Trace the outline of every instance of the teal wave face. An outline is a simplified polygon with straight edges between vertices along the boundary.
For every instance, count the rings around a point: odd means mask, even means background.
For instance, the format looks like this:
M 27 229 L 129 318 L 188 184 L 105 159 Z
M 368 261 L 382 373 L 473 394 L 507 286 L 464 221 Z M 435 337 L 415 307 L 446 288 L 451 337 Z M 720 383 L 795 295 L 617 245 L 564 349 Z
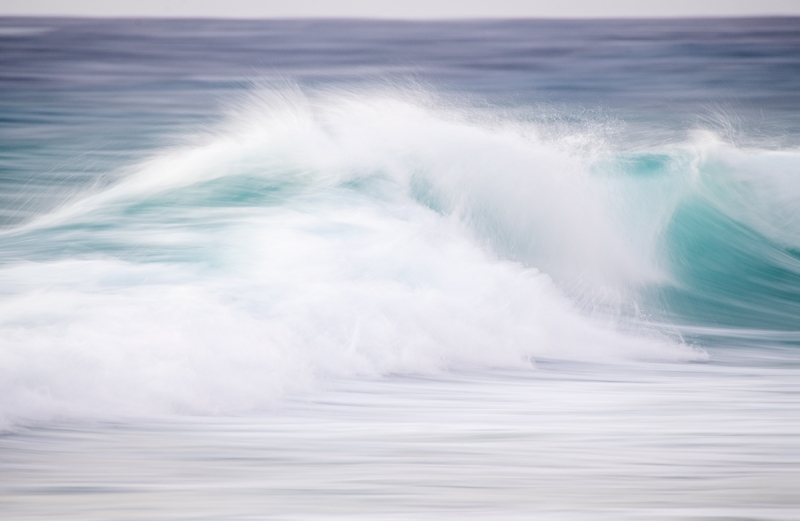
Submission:
M 678 323 L 709 327 L 789 331 L 797 330 L 800 307 L 800 230 L 795 210 L 800 192 L 800 157 L 793 150 L 783 152 L 741 149 L 719 143 L 688 144 L 670 155 L 643 154 L 628 161 L 629 173 L 641 179 L 657 179 L 650 186 L 651 193 L 657 187 L 657 193 L 638 195 L 672 202 L 658 234 L 659 261 L 669 274 L 670 283 L 652 287 L 646 291 L 648 304 Z
M 699 324 L 762 329 L 796 329 L 800 315 L 800 251 L 777 243 L 746 224 L 739 222 L 702 198 L 695 198 L 681 204 L 676 210 L 664 237 L 670 269 L 677 283 L 660 291 L 660 296 L 668 310 L 683 321 Z

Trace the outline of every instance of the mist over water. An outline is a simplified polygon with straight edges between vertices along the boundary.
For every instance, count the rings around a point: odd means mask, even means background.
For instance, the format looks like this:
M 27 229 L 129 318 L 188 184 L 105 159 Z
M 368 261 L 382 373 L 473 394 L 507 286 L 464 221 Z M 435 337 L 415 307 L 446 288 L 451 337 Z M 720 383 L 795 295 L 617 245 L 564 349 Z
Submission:
M 4 20 L 0 31 L 2 111 L 0 284 L 0 511 L 15 519 L 272 519 L 319 518 L 794 519 L 800 511 L 795 491 L 800 479 L 798 356 L 800 301 L 800 165 L 796 19 L 639 22 L 463 22 L 455 23 Z

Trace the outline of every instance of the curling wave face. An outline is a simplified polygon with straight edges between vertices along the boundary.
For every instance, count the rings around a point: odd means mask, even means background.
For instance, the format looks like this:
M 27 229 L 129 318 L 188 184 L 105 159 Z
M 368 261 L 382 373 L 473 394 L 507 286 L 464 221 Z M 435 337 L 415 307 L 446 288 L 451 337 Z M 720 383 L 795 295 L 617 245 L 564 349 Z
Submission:
M 571 131 L 461 108 L 427 95 L 390 92 L 310 93 L 290 90 L 258 92 L 221 126 L 137 165 L 113 185 L 72 199 L 58 210 L 1 233 L 0 353 L 0 427 L 65 415 L 92 416 L 189 413 L 244 413 L 269 407 L 280 396 L 313 388 L 328 378 L 532 366 L 537 359 L 636 361 L 705 359 L 705 351 L 680 339 L 684 325 L 721 330 L 792 331 L 800 303 L 800 221 L 794 211 L 800 198 L 797 151 L 744 150 L 727 145 L 709 133 L 695 133 L 685 143 L 634 150 L 617 148 L 600 129 Z

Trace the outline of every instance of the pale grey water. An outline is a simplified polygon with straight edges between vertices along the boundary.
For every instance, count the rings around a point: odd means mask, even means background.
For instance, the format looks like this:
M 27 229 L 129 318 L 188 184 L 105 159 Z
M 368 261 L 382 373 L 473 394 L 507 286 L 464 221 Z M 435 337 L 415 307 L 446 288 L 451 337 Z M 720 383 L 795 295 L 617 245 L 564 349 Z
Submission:
M 327 391 L 292 400 L 258 418 L 211 417 L 108 423 L 60 423 L 23 430 L 0 438 L 1 506 L 5 519 L 121 520 L 126 519 L 422 519 L 795 520 L 800 512 L 800 387 L 795 370 L 769 364 L 754 368 L 708 364 L 605 366 L 574 364 L 546 364 L 535 371 L 421 378 L 395 378 L 334 383 Z

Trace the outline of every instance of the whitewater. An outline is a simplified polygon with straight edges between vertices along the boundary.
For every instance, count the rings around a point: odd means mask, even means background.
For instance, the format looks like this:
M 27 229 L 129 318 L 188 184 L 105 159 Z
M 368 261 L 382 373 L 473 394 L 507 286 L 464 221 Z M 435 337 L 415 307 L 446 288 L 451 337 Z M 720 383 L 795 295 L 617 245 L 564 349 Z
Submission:
M 800 213 L 800 145 L 796 19 L 713 21 L 713 38 L 697 21 L 416 23 L 338 22 L 102 21 L 2 19 L 0 219 L 0 514 L 7 519 L 796 519 L 800 512 Z M 669 87 L 646 86 L 663 62 Z

